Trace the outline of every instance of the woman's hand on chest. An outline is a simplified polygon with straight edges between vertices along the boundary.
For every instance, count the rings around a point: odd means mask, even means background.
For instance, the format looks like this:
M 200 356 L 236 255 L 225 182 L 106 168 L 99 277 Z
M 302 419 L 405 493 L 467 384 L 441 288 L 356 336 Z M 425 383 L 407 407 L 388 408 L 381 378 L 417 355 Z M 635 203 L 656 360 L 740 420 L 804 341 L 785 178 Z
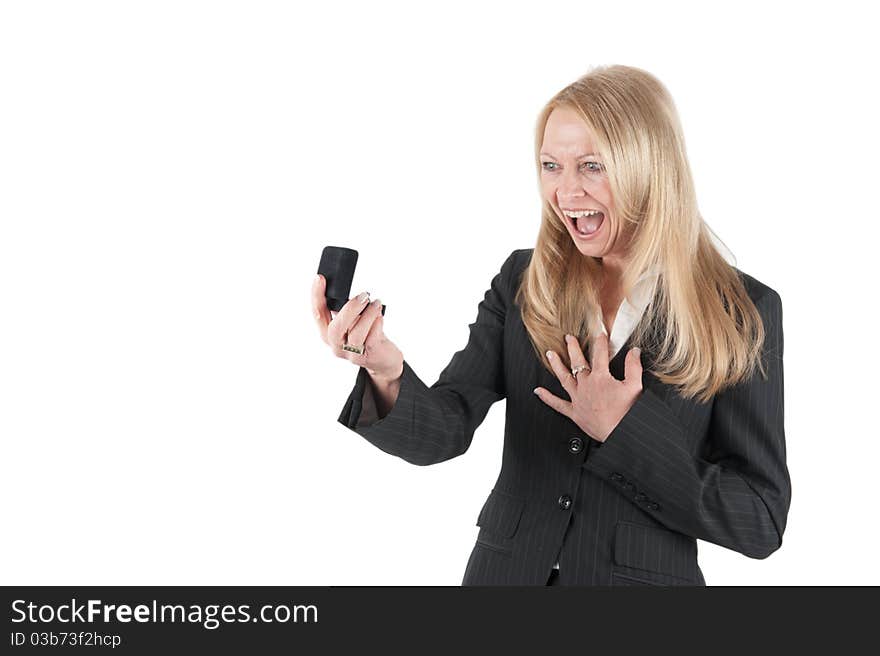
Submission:
M 568 369 L 555 352 L 547 351 L 547 357 L 553 370 L 571 400 L 567 401 L 558 397 L 541 387 L 535 388 L 535 392 L 542 401 L 571 420 L 593 439 L 604 442 L 642 392 L 642 368 L 639 349 L 634 347 L 626 354 L 624 381 L 617 380 L 609 371 L 609 348 L 608 335 L 603 334 L 596 336 L 590 347 L 591 360 L 588 364 L 576 338 L 566 335 L 569 355 L 573 370 Z

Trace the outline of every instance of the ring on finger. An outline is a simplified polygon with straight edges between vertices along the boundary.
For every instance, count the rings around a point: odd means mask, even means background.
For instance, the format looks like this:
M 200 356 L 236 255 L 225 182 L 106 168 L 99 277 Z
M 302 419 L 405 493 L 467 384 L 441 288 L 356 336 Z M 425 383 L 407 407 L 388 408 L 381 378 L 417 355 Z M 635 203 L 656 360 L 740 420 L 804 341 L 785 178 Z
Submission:
M 575 367 L 571 368 L 572 377 L 576 379 L 577 378 L 577 374 L 586 369 L 588 369 L 588 365 L 584 364 L 582 364 Z
M 346 351 L 352 352 L 358 354 L 363 354 L 365 345 L 355 346 L 357 345 L 348 344 L 347 342 L 342 345 L 342 349 Z
M 362 344 L 359 346 L 348 343 L 348 333 L 346 332 L 343 342 L 342 349 L 346 351 L 352 352 L 358 354 L 363 354 L 365 348 L 365 344 Z

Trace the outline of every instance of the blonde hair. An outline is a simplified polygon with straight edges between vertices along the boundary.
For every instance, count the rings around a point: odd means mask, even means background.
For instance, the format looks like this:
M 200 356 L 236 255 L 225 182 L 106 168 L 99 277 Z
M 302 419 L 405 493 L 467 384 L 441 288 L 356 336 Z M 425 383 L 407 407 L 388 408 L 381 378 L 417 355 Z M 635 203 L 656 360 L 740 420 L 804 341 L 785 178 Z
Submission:
M 665 384 L 676 386 L 681 396 L 705 402 L 725 388 L 752 376 L 757 362 L 766 378 L 760 355 L 764 340 L 763 322 L 737 270 L 719 253 L 699 212 L 679 117 L 669 92 L 654 76 L 638 68 L 617 65 L 597 67 L 556 94 L 541 111 L 536 126 L 535 153 L 540 185 L 542 141 L 550 111 L 561 106 L 576 110 L 594 135 L 594 145 L 603 162 L 614 201 L 615 217 L 607 217 L 612 235 L 631 234 L 621 283 L 628 299 L 642 272 L 658 267 L 654 296 L 634 331 L 631 344 L 656 355 L 650 369 L 643 358 L 643 366 Z M 515 297 L 525 326 L 541 363 L 552 372 L 544 353 L 553 348 L 570 368 L 564 334 L 575 335 L 584 349 L 589 345 L 588 336 L 599 332 L 602 267 L 599 258 L 583 256 L 546 198 L 542 205 L 542 218 L 536 245 Z

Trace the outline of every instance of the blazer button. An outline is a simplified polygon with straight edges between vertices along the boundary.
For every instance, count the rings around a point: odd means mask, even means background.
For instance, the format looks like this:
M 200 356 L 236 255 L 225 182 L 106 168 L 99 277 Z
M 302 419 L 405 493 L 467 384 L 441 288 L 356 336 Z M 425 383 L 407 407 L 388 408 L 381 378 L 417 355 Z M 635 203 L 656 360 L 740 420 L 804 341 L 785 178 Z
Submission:
M 558 500 L 558 504 L 561 509 L 566 510 L 571 507 L 572 502 L 572 498 L 568 495 L 561 495 Z
M 636 501 L 641 502 L 647 501 L 648 498 L 644 493 L 640 492 L 636 494 L 635 499 Z
M 648 505 L 649 508 L 653 510 L 659 510 L 660 506 L 655 502 L 650 502 Z
M 624 478 L 620 473 L 616 472 L 615 472 L 611 474 L 611 479 L 616 482 L 621 483 L 624 479 Z
M 627 480 L 624 484 L 624 486 L 627 490 L 631 491 L 635 489 L 635 485 L 631 482 Z
M 576 437 L 569 440 L 569 451 L 576 454 L 582 451 L 583 447 L 583 441 L 580 437 Z

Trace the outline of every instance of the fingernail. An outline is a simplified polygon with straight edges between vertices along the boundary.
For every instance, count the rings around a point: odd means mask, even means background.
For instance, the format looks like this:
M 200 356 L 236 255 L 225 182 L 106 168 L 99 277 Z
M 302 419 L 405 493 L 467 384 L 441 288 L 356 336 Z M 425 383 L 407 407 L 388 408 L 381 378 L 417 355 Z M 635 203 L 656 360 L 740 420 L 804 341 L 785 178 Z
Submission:
M 546 355 L 549 358 L 547 359 L 552 359 L 553 355 L 553 353 L 551 350 L 547 350 Z
M 379 306 L 381 303 L 381 301 L 378 297 L 371 302 L 371 305 L 375 306 Z
M 639 347 L 635 347 L 635 349 L 637 356 L 640 356 L 641 354 L 641 350 Z
M 360 294 L 358 298 L 360 303 L 364 303 L 369 297 L 369 293 L 370 292 L 366 291 L 361 294 Z
M 541 389 L 537 387 L 536 388 L 535 387 L 533 391 L 537 396 L 539 393 L 539 389 Z

